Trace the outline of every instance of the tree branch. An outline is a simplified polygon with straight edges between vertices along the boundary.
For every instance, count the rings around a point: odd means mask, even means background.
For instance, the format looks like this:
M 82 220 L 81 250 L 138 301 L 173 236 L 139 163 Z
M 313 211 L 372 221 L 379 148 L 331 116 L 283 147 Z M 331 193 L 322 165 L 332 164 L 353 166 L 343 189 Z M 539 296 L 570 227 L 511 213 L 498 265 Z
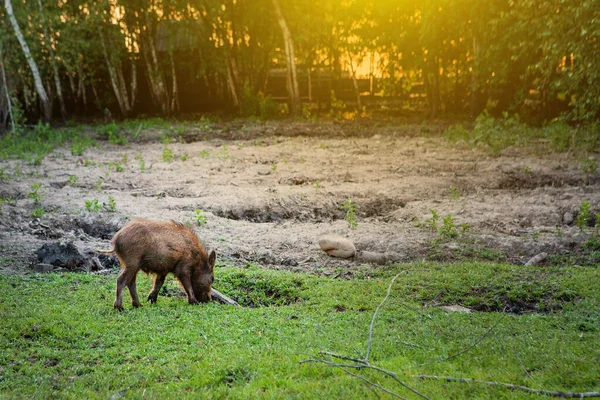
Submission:
M 555 397 L 564 398 L 585 398 L 600 397 L 600 392 L 568 392 L 556 391 L 540 390 L 518 385 L 506 383 L 490 381 L 484 381 L 468 378 L 442 377 L 426 375 L 416 375 L 412 378 L 422 379 L 447 381 L 448 382 L 473 383 L 504 387 L 513 390 L 517 390 L 535 394 Z

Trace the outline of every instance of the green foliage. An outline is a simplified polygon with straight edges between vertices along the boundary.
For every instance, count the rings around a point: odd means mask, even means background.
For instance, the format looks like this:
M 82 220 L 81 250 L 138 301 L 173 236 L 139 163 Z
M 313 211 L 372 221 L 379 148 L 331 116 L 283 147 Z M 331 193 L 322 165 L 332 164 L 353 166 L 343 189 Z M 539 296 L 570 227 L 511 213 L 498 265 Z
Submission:
M 28 194 L 28 197 L 34 200 L 34 204 L 39 204 L 41 200 L 41 192 L 40 190 L 42 186 L 39 182 L 34 182 L 32 185 L 31 190 Z
M 126 136 L 122 133 L 120 128 L 116 123 L 112 122 L 112 123 L 101 127 L 98 129 L 98 133 L 107 138 L 110 144 L 119 145 L 123 146 L 128 144 L 128 140 Z
M 448 191 L 449 196 L 451 200 L 455 201 L 459 200 L 461 196 L 461 190 L 455 187 L 450 187 Z
M 0 182 L 6 182 L 10 180 L 11 179 L 11 175 L 7 172 L 6 171 L 6 167 L 2 167 L 4 168 L 0 168 Z
M 195 213 L 193 217 L 192 218 L 198 226 L 203 226 L 207 223 L 207 219 L 202 210 L 195 210 Z
M 348 224 L 351 229 L 356 229 L 358 224 L 356 212 L 359 206 L 349 198 L 348 197 L 346 201 L 341 207 L 341 209 L 346 212 L 344 219 Z
M 163 162 L 165 162 L 169 163 L 174 161 L 175 157 L 171 149 L 167 146 L 163 149 L 162 158 Z
M 98 199 L 96 198 L 95 198 L 91 200 L 85 200 L 85 207 L 88 212 L 97 212 L 101 210 L 103 208 L 102 207 L 99 203 Z
M 33 210 L 32 209 L 31 216 L 34 218 L 41 218 L 45 213 L 45 211 L 43 207 L 40 207 Z
M 589 223 L 591 215 L 590 208 L 590 203 L 586 201 L 581 201 L 580 206 L 576 221 L 576 224 L 580 231 L 581 232 L 583 232 L 584 228 L 588 226 L 588 221 Z
M 432 216 L 431 218 L 425 220 L 425 222 L 429 227 L 430 230 L 437 232 L 439 223 L 440 217 L 436 209 L 430 209 Z
M 136 160 L 138 160 L 140 171 L 142 173 L 144 173 L 146 171 L 145 162 L 141 153 L 138 153 L 135 157 Z
M 105 209 L 109 212 L 116 212 L 117 210 L 117 206 L 116 201 L 112 195 L 109 195 L 108 197 L 108 201 L 104 206 Z M 94 208 L 94 205 L 91 205 L 90 208 Z M 86 209 L 87 207 L 87 200 L 86 202 Z M 88 211 L 91 211 L 89 208 Z
M 210 157 L 210 152 L 206 151 L 207 150 L 202 150 L 199 154 L 201 158 L 206 159 Z
M 95 146 L 95 144 L 90 137 L 84 134 L 81 134 L 74 136 L 72 142 L 70 150 L 72 155 L 77 156 L 81 156 L 87 148 Z
M 442 225 L 439 230 L 440 235 L 447 238 L 454 238 L 458 236 L 458 232 L 454 217 L 450 214 L 446 215 L 448 216 L 443 217 L 442 221 Z
M 329 116 L 336 119 L 342 119 L 347 107 L 346 103 L 342 100 L 337 98 L 333 89 L 330 92 L 330 107 Z
M 76 186 L 78 181 L 78 177 L 75 175 L 69 175 L 67 184 L 70 186 Z
M 279 105 L 268 95 L 266 96 L 260 91 L 255 94 L 251 88 L 245 85 L 242 89 L 240 107 L 240 115 L 246 117 L 258 117 L 261 119 L 272 119 L 281 114 Z

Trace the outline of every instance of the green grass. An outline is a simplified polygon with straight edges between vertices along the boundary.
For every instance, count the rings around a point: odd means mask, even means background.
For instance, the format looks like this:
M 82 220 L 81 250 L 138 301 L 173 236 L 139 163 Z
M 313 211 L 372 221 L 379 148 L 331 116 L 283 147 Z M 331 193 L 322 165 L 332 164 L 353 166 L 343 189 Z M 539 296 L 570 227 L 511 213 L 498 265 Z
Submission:
M 597 268 L 541 268 L 479 263 L 450 264 L 420 264 L 382 267 L 363 280 L 335 280 L 307 275 L 263 270 L 253 266 L 247 269 L 217 267 L 215 287 L 247 306 L 238 308 L 216 304 L 188 306 L 175 282 L 169 280 L 157 304 L 134 309 L 128 305 L 122 314 L 112 309 L 115 277 L 83 274 L 0 276 L 0 398 L 109 398 L 118 393 L 127 398 L 377 398 L 362 382 L 336 369 L 319 364 L 298 364 L 324 350 L 358 357 L 365 351 L 371 315 L 382 299 L 393 274 L 406 270 L 395 282 L 391 296 L 380 310 L 374 329 L 371 363 L 396 372 L 407 383 L 432 398 L 538 398 L 532 395 L 485 386 L 420 381 L 409 377 L 418 374 L 467 377 L 508 382 L 552 390 L 580 391 L 599 390 L 600 361 L 600 294 L 597 289 L 600 273 Z M 482 301 L 503 301 L 504 296 L 541 304 L 552 298 L 557 308 L 518 315 L 495 312 L 450 313 L 431 307 L 433 302 L 441 304 L 470 303 L 469 296 L 480 296 Z M 390 380 L 367 371 L 357 371 L 405 397 L 415 398 Z M 442 362 L 437 362 L 470 346 L 496 324 L 494 330 L 469 352 Z M 138 292 L 147 294 L 151 284 L 149 276 L 138 275 Z

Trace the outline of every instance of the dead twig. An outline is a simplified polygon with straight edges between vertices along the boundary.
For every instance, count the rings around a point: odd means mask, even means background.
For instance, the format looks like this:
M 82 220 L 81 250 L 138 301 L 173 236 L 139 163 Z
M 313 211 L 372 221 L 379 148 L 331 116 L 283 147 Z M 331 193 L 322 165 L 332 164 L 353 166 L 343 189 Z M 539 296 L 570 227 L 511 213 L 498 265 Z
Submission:
M 468 378 L 442 377 L 426 375 L 416 375 L 412 378 L 444 381 L 449 382 L 472 383 L 504 387 L 513 390 L 517 390 L 540 395 L 563 398 L 587 398 L 600 397 L 600 392 L 567 392 L 557 391 L 539 390 L 524 386 L 500 382 L 488 381 L 484 381 Z

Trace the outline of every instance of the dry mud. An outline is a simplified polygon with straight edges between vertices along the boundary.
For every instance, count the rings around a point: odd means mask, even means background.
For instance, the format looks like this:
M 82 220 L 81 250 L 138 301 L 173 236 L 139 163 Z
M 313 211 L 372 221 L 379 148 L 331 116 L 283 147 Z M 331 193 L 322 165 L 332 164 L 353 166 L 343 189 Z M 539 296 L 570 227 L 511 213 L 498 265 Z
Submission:
M 329 233 L 352 239 L 358 251 L 394 254 L 397 261 L 424 260 L 491 259 L 523 264 L 536 254 L 569 255 L 579 250 L 590 234 L 581 233 L 575 222 L 581 201 L 589 201 L 593 211 L 600 212 L 600 180 L 597 175 L 582 172 L 577 157 L 567 154 L 535 155 L 535 151 L 508 149 L 498 158 L 460 144 L 452 145 L 435 134 L 442 126 L 315 123 L 282 121 L 265 123 L 237 121 L 203 128 L 181 130 L 172 144 L 160 142 L 166 131 L 144 129 L 128 146 L 113 145 L 101 138 L 81 156 L 73 156 L 67 147 L 55 150 L 38 167 L 19 160 L 0 161 L 0 167 L 11 177 L 0 183 L 0 197 L 5 199 L 0 216 L 0 273 L 26 272 L 37 263 L 36 251 L 47 242 L 72 241 L 90 258 L 94 248 L 109 248 L 111 235 L 129 218 L 144 217 L 191 222 L 206 247 L 216 249 L 220 261 L 242 266 L 250 262 L 271 268 L 345 276 L 372 268 L 359 258 L 346 260 L 330 258 L 318 246 L 318 237 Z M 431 229 L 432 208 L 442 217 L 452 214 L 460 236 L 448 239 Z M 116 200 L 116 211 L 87 212 L 84 201 L 95 199 L 106 204 L 110 195 Z M 357 205 L 357 229 L 351 229 L 341 208 L 348 198 Z M 34 181 L 41 184 L 39 205 L 28 196 Z M 208 222 L 200 227 L 192 220 L 196 210 L 202 210 Z M 162 155 L 168 145 L 176 159 L 165 163 Z M 39 219 L 31 217 L 32 210 L 42 206 L 46 213 Z M 120 163 L 124 170 L 116 173 L 115 163 Z M 145 171 L 140 169 L 140 157 L 144 159 Z M 77 182 L 69 181 L 69 176 L 77 176 Z

